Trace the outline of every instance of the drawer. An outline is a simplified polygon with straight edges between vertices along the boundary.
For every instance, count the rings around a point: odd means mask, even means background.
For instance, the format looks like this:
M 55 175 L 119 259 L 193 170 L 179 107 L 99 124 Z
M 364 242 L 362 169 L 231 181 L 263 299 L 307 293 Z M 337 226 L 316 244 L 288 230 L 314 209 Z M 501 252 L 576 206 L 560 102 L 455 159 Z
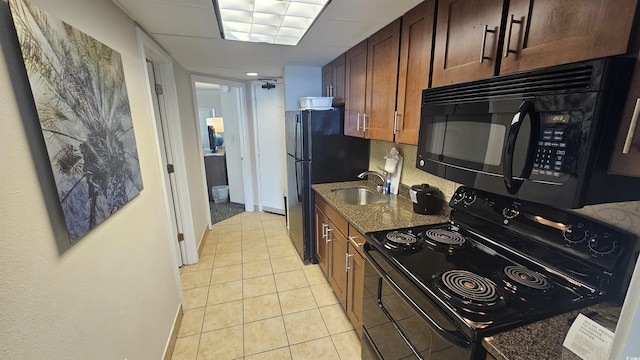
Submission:
M 316 206 L 324 213 L 337 229 L 339 231 L 346 237 L 349 233 L 349 225 L 346 219 L 343 218 L 334 207 L 330 205 L 320 196 L 316 194 L 315 199 Z

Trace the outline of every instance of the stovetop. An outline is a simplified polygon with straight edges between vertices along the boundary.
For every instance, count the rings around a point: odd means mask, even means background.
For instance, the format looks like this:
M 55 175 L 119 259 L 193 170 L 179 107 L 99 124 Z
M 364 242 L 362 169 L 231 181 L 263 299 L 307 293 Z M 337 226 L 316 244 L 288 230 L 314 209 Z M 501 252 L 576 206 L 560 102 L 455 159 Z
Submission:
M 460 328 L 474 337 L 486 336 L 584 306 L 611 299 L 618 293 L 624 273 L 621 268 L 628 259 L 623 251 L 631 240 L 625 234 L 560 210 L 551 210 L 543 216 L 539 207 L 521 202 L 514 203 L 497 196 L 467 188 L 460 188 L 450 203 L 453 209 L 451 221 L 447 224 L 425 226 L 368 233 L 369 242 L 397 271 L 402 274 L 458 323 Z

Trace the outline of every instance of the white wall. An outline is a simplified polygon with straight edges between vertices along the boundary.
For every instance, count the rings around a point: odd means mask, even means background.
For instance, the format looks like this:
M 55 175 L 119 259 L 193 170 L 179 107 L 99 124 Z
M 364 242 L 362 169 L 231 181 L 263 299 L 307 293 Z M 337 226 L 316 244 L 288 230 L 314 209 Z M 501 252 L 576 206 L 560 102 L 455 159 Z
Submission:
M 322 72 L 321 67 L 285 65 L 284 73 L 285 91 L 285 111 L 294 111 L 299 110 L 298 99 L 302 97 L 322 96 Z
M 204 176 L 202 163 L 203 159 L 201 156 L 201 142 L 199 136 L 199 122 L 198 117 L 193 106 L 194 101 L 193 87 L 190 74 L 174 60 L 173 65 L 179 104 L 181 131 L 184 148 L 184 157 L 188 183 L 192 219 L 185 219 L 185 226 L 192 226 L 194 230 L 196 244 L 200 244 L 203 234 L 208 227 L 209 221 L 209 212 L 208 195 L 206 187 L 202 187 L 202 180 Z
M 0 134 L 0 200 L 0 226 L 2 237 L 0 250 L 0 359 L 161 359 L 178 306 L 178 292 L 172 266 L 162 191 L 160 160 L 158 156 L 156 130 L 144 90 L 146 85 L 137 47 L 134 23 L 109 0 L 78 1 L 58 0 L 37 0 L 31 1 L 54 16 L 87 33 L 121 53 L 123 61 L 144 185 L 144 189 L 138 196 L 69 249 L 63 219 L 16 37 L 6 1 L 0 2 L 0 117 L 2 128 Z

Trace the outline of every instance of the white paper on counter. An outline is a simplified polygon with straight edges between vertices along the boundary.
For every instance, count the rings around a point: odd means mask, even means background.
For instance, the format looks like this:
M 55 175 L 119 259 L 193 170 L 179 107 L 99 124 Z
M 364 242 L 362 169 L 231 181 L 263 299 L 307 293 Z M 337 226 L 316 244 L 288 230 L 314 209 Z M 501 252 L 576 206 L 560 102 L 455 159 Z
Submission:
M 573 323 L 563 342 L 563 346 L 570 350 L 584 360 L 607 360 L 612 344 L 614 333 L 582 314 L 579 314 Z

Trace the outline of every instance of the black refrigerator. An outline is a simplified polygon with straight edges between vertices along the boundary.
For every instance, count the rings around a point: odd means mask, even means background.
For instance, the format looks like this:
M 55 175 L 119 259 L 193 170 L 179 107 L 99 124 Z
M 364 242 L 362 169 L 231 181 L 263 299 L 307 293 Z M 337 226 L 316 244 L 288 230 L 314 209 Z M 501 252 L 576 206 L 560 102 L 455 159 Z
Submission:
M 285 118 L 287 161 L 287 210 L 290 238 L 304 262 L 316 263 L 315 248 L 315 239 L 314 194 L 311 184 L 358 180 L 356 176 L 362 172 L 368 170 L 369 156 L 369 140 L 343 135 L 344 117 L 343 107 L 324 111 L 307 110 L 287 114 Z

